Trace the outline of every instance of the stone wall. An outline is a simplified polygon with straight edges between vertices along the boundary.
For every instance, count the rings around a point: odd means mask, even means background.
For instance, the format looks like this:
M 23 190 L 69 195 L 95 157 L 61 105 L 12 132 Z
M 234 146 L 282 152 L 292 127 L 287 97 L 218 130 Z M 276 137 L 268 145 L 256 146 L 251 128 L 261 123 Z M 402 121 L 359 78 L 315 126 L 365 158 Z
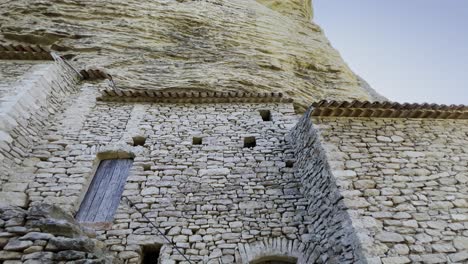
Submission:
M 31 180 L 31 172 L 28 168 L 30 163 L 27 157 L 32 144 L 40 138 L 43 128 L 47 125 L 49 117 L 63 107 L 63 103 L 68 95 L 76 91 L 77 78 L 63 63 L 44 63 L 33 66 L 27 61 L 23 66 L 22 62 L 4 62 L 6 67 L 0 68 L 7 76 L 13 71 L 10 67 L 17 67 L 18 71 L 7 80 L 9 89 L 0 100 L 0 184 L 2 188 L 0 192 L 0 206 L 5 204 L 26 206 L 26 197 L 24 193 L 27 187 L 26 183 Z M 9 79 L 19 79 L 15 82 L 10 84 Z M 23 74 L 24 69 L 29 71 Z
M 309 118 L 310 113 L 310 109 L 301 119 L 295 128 L 291 131 L 290 140 L 293 144 L 296 161 L 295 165 L 296 169 L 295 173 L 297 178 L 301 180 L 301 193 L 303 193 L 306 199 L 305 208 L 308 213 L 304 221 L 308 224 L 309 234 L 305 236 L 310 240 L 316 243 L 309 249 L 312 253 L 306 263 L 366 263 L 361 251 L 360 245 L 352 225 L 350 217 L 346 211 L 346 207 L 343 202 L 343 197 L 337 187 L 335 178 L 333 177 L 317 132 L 314 128 Z
M 35 144 L 31 154 L 36 160 L 34 177 L 27 190 L 31 204 L 46 203 L 55 203 L 74 215 L 85 194 L 100 158 L 116 157 L 127 152 L 136 158 L 125 186 L 124 195 L 113 222 L 92 224 L 98 231 L 97 238 L 105 243 L 114 254 L 128 263 L 139 263 L 143 245 L 161 245 L 161 263 L 187 263 L 142 215 L 139 210 L 164 233 L 195 263 L 243 263 L 264 257 L 269 254 L 280 257 L 296 257 L 300 263 L 307 263 L 309 248 L 315 243 L 308 234 L 313 228 L 307 227 L 306 203 L 300 190 L 300 182 L 286 162 L 292 159 L 293 153 L 284 138 L 297 121 L 292 104 L 277 103 L 179 104 L 130 103 L 96 101 L 96 88 L 89 85 L 82 88 L 82 92 L 72 98 L 70 106 L 49 123 L 46 134 Z M 244 137 L 256 136 L 256 147 L 244 148 Z M 258 110 L 270 110 L 272 121 L 263 121 Z M 147 139 L 143 146 L 134 146 L 133 138 L 139 136 Z M 202 137 L 202 145 L 192 145 L 192 137 Z M 127 197 L 136 207 L 128 205 Z
M 316 127 L 320 132 L 332 169 L 352 218 L 353 225 L 357 231 L 366 256 L 371 263 L 468 263 L 468 120 L 393 119 L 333 118 L 315 119 Z
M 35 61 L 9 61 L 3 60 L 0 64 L 0 98 L 11 95 L 15 93 L 15 82 L 21 79 L 22 76 L 30 71 L 32 67 L 38 65 L 39 63 Z

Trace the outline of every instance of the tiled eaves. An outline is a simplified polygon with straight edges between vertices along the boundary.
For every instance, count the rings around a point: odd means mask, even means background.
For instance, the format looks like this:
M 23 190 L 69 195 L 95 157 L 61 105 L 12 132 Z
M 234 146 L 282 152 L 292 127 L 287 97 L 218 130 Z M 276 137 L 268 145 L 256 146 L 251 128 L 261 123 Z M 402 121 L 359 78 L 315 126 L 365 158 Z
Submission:
M 313 110 L 310 116 L 319 117 L 361 117 L 384 118 L 416 118 L 439 119 L 468 119 L 468 105 L 459 105 L 421 104 L 414 103 L 382 102 L 356 101 L 333 101 L 323 100 L 312 104 Z
M 168 103 L 291 103 L 294 101 L 290 98 L 285 98 L 282 93 L 255 93 L 233 92 L 206 92 L 190 91 L 186 92 L 176 91 L 152 91 L 148 90 L 142 91 L 132 91 L 124 90 L 126 91 L 114 90 L 106 90 L 101 91 L 101 95 L 97 100 L 112 102 L 112 101 L 119 102 L 145 102 Z
M 50 53 L 47 49 L 41 46 L 37 45 L 14 45 L 10 44 L 8 45 L 4 44 L 0 44 L 0 60 L 54 60 Z
M 107 79 L 111 80 L 112 78 L 110 75 L 103 70 L 99 69 L 85 69 L 80 71 L 81 77 L 82 75 L 83 80 L 102 80 Z
M 0 44 L 0 60 L 54 60 L 54 56 L 52 55 L 51 51 L 44 47 L 39 45 L 26 45 Z M 84 69 L 79 72 L 82 79 L 88 81 L 108 79 L 112 79 L 112 77 L 103 70 L 99 69 Z M 68 66 L 72 67 L 69 63 Z

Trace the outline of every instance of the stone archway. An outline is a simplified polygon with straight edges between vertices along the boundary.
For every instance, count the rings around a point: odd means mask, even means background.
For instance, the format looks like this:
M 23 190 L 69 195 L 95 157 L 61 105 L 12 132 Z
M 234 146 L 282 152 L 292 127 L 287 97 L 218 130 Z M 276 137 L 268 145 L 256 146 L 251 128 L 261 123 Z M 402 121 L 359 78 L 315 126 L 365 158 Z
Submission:
M 250 264 L 297 264 L 297 258 L 292 257 L 274 256 L 269 256 L 271 257 L 266 257 L 255 260 L 249 263 Z
M 309 246 L 297 240 L 290 240 L 286 238 L 272 238 L 247 244 L 238 244 L 238 251 L 236 257 L 236 263 L 249 264 L 298 264 L 305 263 L 310 253 L 307 249 Z

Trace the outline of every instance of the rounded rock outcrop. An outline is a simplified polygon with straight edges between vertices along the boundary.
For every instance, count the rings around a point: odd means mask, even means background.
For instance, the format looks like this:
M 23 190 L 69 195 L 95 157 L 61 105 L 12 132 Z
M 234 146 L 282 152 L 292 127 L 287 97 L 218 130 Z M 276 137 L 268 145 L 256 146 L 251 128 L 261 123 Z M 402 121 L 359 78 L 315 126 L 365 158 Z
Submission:
M 0 42 L 13 43 L 38 44 L 49 46 L 54 50 L 72 59 L 73 63 L 81 68 L 92 67 L 104 69 L 112 75 L 117 86 L 122 89 L 191 89 L 213 91 L 280 92 L 295 99 L 296 105 L 301 109 L 320 99 L 358 100 L 372 100 L 373 96 L 361 86 L 361 82 L 343 61 L 337 51 L 333 49 L 320 28 L 311 21 L 312 11 L 310 1 L 297 0 L 281 1 L 268 0 L 204 1 L 171 1 L 165 0 L 143 1 L 130 0 L 76 1 L 65 0 L 45 1 L 17 0 L 2 6 Z

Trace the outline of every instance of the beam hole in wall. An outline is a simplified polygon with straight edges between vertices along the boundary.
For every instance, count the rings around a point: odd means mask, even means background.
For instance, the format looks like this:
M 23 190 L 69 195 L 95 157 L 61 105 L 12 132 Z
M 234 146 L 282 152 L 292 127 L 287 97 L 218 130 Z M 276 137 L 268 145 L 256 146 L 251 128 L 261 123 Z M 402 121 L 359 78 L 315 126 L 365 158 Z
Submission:
M 150 264 L 159 263 L 158 261 L 160 253 L 160 250 L 161 246 L 159 245 L 144 245 L 142 251 L 142 264 Z
M 146 142 L 146 138 L 143 136 L 136 136 L 132 138 L 133 140 L 133 146 L 144 146 L 145 142 Z
M 272 121 L 271 114 L 270 110 L 259 110 L 259 112 L 261 116 L 263 121 Z
M 250 137 L 245 137 L 244 140 L 244 148 L 254 148 L 256 145 L 256 138 L 252 136 Z
M 150 171 L 151 169 L 151 164 L 144 164 L 143 166 L 143 170 L 146 171 Z
M 294 164 L 294 160 L 287 160 L 286 163 L 286 168 L 293 168 Z
M 195 145 L 202 145 L 203 139 L 200 137 L 193 137 L 192 144 Z

